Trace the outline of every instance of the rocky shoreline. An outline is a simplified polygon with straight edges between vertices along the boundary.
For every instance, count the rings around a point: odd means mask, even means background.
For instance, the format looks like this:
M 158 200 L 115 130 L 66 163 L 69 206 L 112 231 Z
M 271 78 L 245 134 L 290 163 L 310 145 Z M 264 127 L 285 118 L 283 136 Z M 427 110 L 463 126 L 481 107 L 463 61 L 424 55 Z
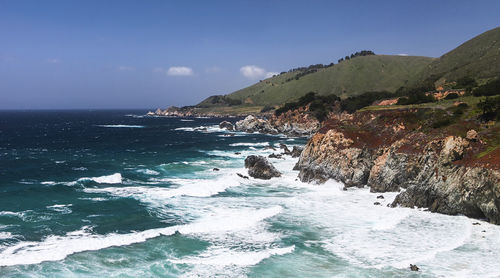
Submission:
M 294 169 L 299 171 L 300 181 L 322 183 L 330 179 L 343 182 L 346 188 L 369 186 L 371 192 L 400 192 L 390 206 L 416 207 L 428 209 L 433 212 L 454 215 L 460 214 L 479 219 L 484 219 L 495 224 L 500 224 L 500 165 L 495 162 L 487 162 L 472 159 L 474 154 L 482 145 L 481 136 L 474 130 L 470 129 L 464 137 L 442 134 L 428 134 L 403 121 L 405 117 L 404 113 L 414 113 L 408 110 L 399 114 L 392 112 L 373 112 L 332 115 L 319 130 L 319 123 L 311 122 L 307 124 L 303 123 L 269 120 L 250 116 L 233 124 L 228 122 L 221 122 L 221 128 L 238 131 L 293 135 L 313 135 L 303 150 L 294 150 L 294 156 L 301 156 Z M 285 154 L 291 155 L 292 151 L 283 148 Z
M 359 113 L 356 118 L 348 120 L 331 119 L 324 127 L 309 140 L 295 168 L 300 171 L 298 176 L 302 181 L 322 183 L 328 179 L 333 179 L 343 182 L 346 187 L 360 187 L 369 186 L 371 192 L 399 192 L 391 206 L 417 207 L 430 209 L 430 211 L 453 215 L 461 214 L 475 218 L 484 219 L 495 224 L 500 224 L 500 167 L 496 163 L 482 164 L 478 161 L 473 161 L 471 154 L 482 144 L 475 130 L 469 130 L 466 137 L 456 136 L 430 135 L 397 121 L 397 117 L 392 118 L 386 113 Z
M 161 117 L 199 117 L 222 118 L 233 118 L 241 116 L 247 116 L 245 115 L 238 115 L 238 116 L 230 114 L 218 113 L 209 113 L 205 112 L 201 113 L 202 112 L 197 111 L 196 107 L 192 106 L 179 107 L 171 106 L 163 110 L 159 108 L 154 111 L 147 112 L 146 116 Z
M 327 121 L 321 124 L 315 119 L 303 111 L 289 111 L 281 115 L 262 117 L 250 115 L 236 122 L 222 121 L 218 127 L 226 130 L 253 133 L 282 134 L 290 136 L 306 136 L 310 138 L 304 149 L 290 151 L 285 146 L 283 154 L 274 154 L 270 157 L 278 158 L 284 154 L 300 156 L 299 160 L 294 169 L 299 171 L 300 181 L 322 183 L 330 179 L 341 181 L 346 187 L 370 187 L 370 192 L 400 192 L 390 206 L 398 206 L 426 208 L 433 212 L 455 215 L 460 214 L 479 219 L 484 219 L 495 224 L 500 224 L 500 162 L 473 159 L 483 144 L 479 134 L 471 128 L 464 136 L 450 135 L 445 132 L 440 134 L 427 133 L 422 130 L 422 126 L 416 126 L 403 120 L 416 111 L 357 112 L 353 114 L 341 113 L 332 113 Z M 169 115 L 183 118 L 188 115 Z

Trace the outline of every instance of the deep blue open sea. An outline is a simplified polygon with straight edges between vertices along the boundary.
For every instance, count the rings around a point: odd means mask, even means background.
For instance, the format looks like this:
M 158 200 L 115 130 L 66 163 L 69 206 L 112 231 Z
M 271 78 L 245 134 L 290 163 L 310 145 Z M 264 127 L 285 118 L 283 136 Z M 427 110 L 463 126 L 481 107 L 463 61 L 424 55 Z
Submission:
M 144 111 L 115 111 L 0 111 L 0 277 L 500 277 L 500 227 L 461 216 L 447 216 L 414 209 L 385 207 L 394 197 L 396 193 L 387 193 L 380 200 L 366 188 L 342 190 L 343 185 L 332 180 L 322 185 L 305 184 L 296 179 L 298 172 L 292 170 L 297 158 L 269 159 L 283 173 L 282 177 L 266 181 L 240 178 L 237 173 L 246 174 L 244 159 L 249 154 L 267 155 L 276 152 L 266 147 L 283 143 L 289 146 L 306 144 L 307 139 L 236 132 L 232 133 L 218 128 L 219 119 L 143 117 Z M 409 269 L 410 263 L 419 265 L 421 271 L 412 273 Z M 373 206 L 379 200 L 383 206 Z

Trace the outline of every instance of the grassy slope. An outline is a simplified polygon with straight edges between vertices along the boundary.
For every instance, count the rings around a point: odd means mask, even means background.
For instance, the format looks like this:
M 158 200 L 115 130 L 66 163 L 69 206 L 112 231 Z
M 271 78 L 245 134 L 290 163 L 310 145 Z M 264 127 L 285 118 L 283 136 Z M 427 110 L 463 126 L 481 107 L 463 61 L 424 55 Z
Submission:
M 371 91 L 394 91 L 401 86 L 411 87 L 420 85 L 433 74 L 441 79 L 436 84 L 440 84 L 450 81 L 454 81 L 461 77 L 468 76 L 478 79 L 486 79 L 500 76 L 500 26 L 477 36 L 437 59 L 424 57 L 379 55 L 358 57 L 340 63 L 312 74 L 305 75 L 298 80 L 293 79 L 298 72 L 287 73 L 264 80 L 248 87 L 229 94 L 228 97 L 246 102 L 246 104 L 236 106 L 241 108 L 247 106 L 262 107 L 266 105 L 279 105 L 298 98 L 311 91 L 324 95 L 333 93 L 343 98 Z M 209 110 L 221 110 L 218 106 Z M 293 80 L 286 83 L 287 79 Z
M 435 133 L 440 133 L 447 136 L 452 135 L 465 137 L 468 130 L 473 129 L 480 133 L 481 140 L 483 145 L 480 150 L 474 150 L 474 157 L 478 159 L 483 158 L 485 163 L 492 163 L 492 161 L 498 161 L 498 153 L 500 149 L 500 122 L 492 121 L 486 123 L 482 123 L 477 120 L 482 111 L 476 105 L 487 97 L 462 96 L 457 99 L 449 100 L 441 100 L 437 102 L 411 105 L 370 106 L 364 108 L 358 111 L 393 111 L 413 109 L 416 111 L 422 109 L 428 109 L 430 112 L 420 115 L 422 121 L 436 121 L 448 116 L 451 120 L 451 124 L 431 130 Z M 468 105 L 463 114 L 456 116 L 451 115 L 455 102 L 462 102 Z M 415 115 L 419 114 L 415 111 Z
M 496 77 L 500 76 L 500 27 L 499 27 L 483 33 L 466 42 L 432 62 L 424 71 L 420 73 L 416 81 L 419 82 L 432 75 L 440 77 L 441 84 L 446 81 L 454 81 L 461 77 L 468 76 L 480 79 Z
M 408 81 L 412 79 L 415 75 L 432 62 L 432 58 L 425 57 L 403 56 L 375 55 L 369 56 L 358 57 L 319 71 L 315 73 L 306 75 L 297 80 L 286 82 L 286 79 L 295 77 L 296 73 L 288 73 L 264 80 L 249 87 L 239 90 L 227 96 L 245 101 L 250 99 L 255 105 L 278 105 L 290 100 L 295 99 L 311 91 L 321 94 L 329 94 L 333 93 L 339 96 L 344 97 L 360 94 L 369 91 L 377 91 L 381 90 L 394 91 Z

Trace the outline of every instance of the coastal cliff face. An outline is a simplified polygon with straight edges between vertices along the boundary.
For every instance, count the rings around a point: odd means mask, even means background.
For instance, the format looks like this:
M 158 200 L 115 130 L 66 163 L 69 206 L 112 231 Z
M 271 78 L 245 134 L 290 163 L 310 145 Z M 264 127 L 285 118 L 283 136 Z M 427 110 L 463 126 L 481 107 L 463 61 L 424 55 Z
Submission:
M 296 167 L 300 171 L 299 176 L 303 182 L 323 182 L 331 178 L 342 182 L 348 187 L 358 187 L 369 186 L 372 192 L 401 191 L 391 206 L 419 207 L 428 208 L 432 211 L 448 214 L 462 214 L 477 218 L 487 218 L 491 223 L 500 224 L 500 164 L 498 160 L 498 149 L 487 157 L 477 158 L 478 152 L 485 149 L 480 135 L 471 129 L 468 133 L 460 131 L 457 133 L 466 133 L 466 136 L 450 135 L 458 132 L 426 130 L 419 122 L 407 120 L 415 111 L 358 112 L 350 117 L 332 117 L 324 125 L 310 140 L 301 155 Z M 469 128 L 466 124 L 460 128 Z

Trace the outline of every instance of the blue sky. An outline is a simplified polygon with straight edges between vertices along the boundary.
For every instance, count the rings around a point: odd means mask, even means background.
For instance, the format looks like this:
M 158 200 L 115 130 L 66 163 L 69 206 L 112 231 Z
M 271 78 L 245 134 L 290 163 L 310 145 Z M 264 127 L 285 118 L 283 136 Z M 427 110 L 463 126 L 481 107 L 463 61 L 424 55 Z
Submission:
M 369 49 L 378 54 L 403 54 L 438 57 L 469 39 L 487 30 L 500 26 L 500 1 L 271 1 L 48 1 L 0 0 L 0 109 L 108 108 L 151 108 L 194 104 L 212 94 L 225 94 L 250 85 L 269 74 L 311 64 L 329 63 L 358 50 Z

